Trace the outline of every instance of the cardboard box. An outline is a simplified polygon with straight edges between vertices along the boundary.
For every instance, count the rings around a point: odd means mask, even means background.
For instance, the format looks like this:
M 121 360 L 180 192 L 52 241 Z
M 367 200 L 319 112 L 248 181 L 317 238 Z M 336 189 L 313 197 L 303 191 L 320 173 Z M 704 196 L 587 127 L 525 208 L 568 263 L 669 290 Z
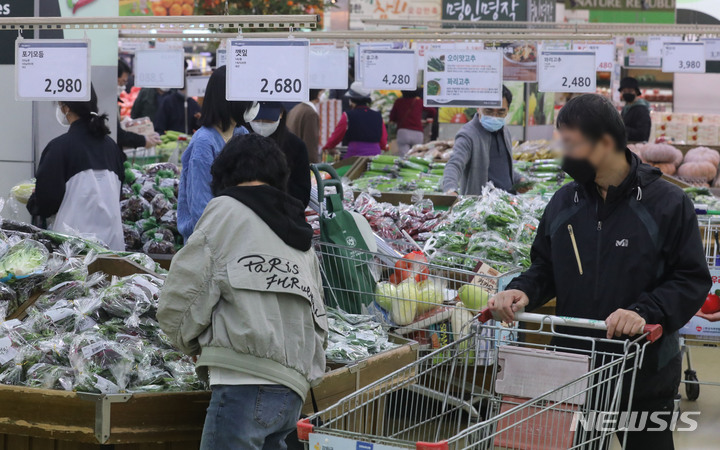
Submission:
M 719 132 L 720 128 L 716 125 L 696 123 L 688 126 L 688 130 L 687 143 L 693 145 L 718 145 L 719 141 Z

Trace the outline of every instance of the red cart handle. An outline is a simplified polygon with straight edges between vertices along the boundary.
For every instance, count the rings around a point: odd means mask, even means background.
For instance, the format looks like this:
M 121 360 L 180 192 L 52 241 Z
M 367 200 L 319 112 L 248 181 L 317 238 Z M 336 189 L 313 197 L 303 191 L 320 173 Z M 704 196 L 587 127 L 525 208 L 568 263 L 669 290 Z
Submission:
M 605 331 L 607 330 L 607 326 L 604 321 L 591 319 L 574 318 L 542 314 L 530 313 L 521 311 L 515 313 L 515 320 L 522 322 L 567 326 Z M 661 325 L 653 324 L 646 324 L 642 332 L 647 333 L 646 338 L 648 342 L 654 342 L 661 338 L 663 333 L 663 329 Z M 484 308 L 479 314 L 478 319 L 481 323 L 485 323 L 490 320 L 494 319 L 492 311 L 488 308 Z

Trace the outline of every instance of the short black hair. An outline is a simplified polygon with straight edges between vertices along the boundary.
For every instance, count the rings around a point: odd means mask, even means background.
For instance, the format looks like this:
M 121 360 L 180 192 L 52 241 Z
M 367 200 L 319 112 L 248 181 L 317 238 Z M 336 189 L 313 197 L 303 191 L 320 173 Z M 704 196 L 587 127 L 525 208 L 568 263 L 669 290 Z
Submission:
M 118 78 L 119 78 L 125 73 L 129 74 L 128 75 L 132 74 L 132 71 L 129 65 L 122 59 L 118 59 Z
M 512 105 L 513 96 L 511 91 L 504 85 L 503 84 L 502 91 L 502 97 L 507 100 L 508 106 Z
M 574 98 L 567 102 L 560 111 L 557 118 L 557 129 L 564 127 L 578 130 L 588 139 L 593 142 L 597 142 L 606 134 L 611 136 L 615 143 L 618 150 L 624 151 L 627 146 L 626 130 L 621 116 L 611 101 L 601 95 L 593 94 L 585 94 Z
M 227 143 L 215 160 L 211 168 L 212 181 L 211 188 L 213 195 L 217 196 L 225 189 L 244 182 L 259 181 L 286 192 L 290 172 L 285 155 L 280 148 L 272 139 L 252 133 L 251 134 L 235 136 Z
M 90 89 L 91 93 L 91 97 L 89 101 L 58 102 L 59 106 L 66 106 L 72 112 L 79 117 L 79 119 L 87 124 L 90 135 L 97 138 L 103 137 L 111 133 L 110 129 L 107 125 L 108 118 L 108 114 L 100 114 L 98 110 L 98 99 L 92 83 Z
M 238 126 L 246 125 L 243 117 L 246 110 L 250 108 L 253 103 L 244 101 L 228 101 L 226 98 L 226 83 L 227 71 L 226 66 L 221 66 L 214 71 L 210 77 L 207 85 L 202 107 L 200 125 L 207 127 L 219 126 L 225 132 L 231 125 L 233 119 Z
M 324 89 L 310 89 L 309 92 L 309 97 L 310 101 L 317 99 L 323 90 Z

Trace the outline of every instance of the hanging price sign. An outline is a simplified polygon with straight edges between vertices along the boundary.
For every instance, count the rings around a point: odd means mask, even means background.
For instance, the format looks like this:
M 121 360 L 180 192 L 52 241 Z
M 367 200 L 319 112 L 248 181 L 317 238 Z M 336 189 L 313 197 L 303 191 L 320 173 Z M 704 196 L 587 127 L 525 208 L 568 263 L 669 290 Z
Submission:
M 158 88 L 183 88 L 185 79 L 184 60 L 184 51 L 181 49 L 168 49 L 166 50 L 149 50 L 137 52 L 134 59 L 135 65 L 135 85 L 139 87 Z
M 204 97 L 210 76 L 191 76 L 186 78 L 187 97 Z
M 594 52 L 563 51 L 542 51 L 540 57 L 538 69 L 539 92 L 586 93 L 594 93 L 596 89 L 596 58 Z
M 248 39 L 246 40 L 232 40 L 228 42 L 227 69 L 227 100 L 236 101 L 281 101 L 296 102 L 309 101 L 309 41 L 305 39 Z
M 414 50 L 374 49 L 369 49 L 364 52 L 363 66 L 364 79 L 362 80 L 363 86 L 367 89 L 410 90 L 415 90 L 417 87 L 417 57 Z
M 226 49 L 218 49 L 216 53 L 216 63 L 215 67 L 217 68 L 226 65 L 227 57 L 227 53 Z
M 705 73 L 706 69 L 706 57 L 705 44 L 702 42 L 674 42 L 664 44 L 662 67 L 662 72 L 677 73 Z
M 309 68 L 309 78 L 310 88 L 315 89 L 348 89 L 348 50 L 346 47 L 338 48 L 333 44 L 326 44 L 323 43 L 310 45 Z
M 16 44 L 16 62 L 15 66 L 16 94 L 16 100 L 90 101 L 90 67 L 90 40 L 39 40 L 17 39 Z
M 498 50 L 467 50 L 455 49 L 440 51 L 429 51 L 426 55 L 426 65 L 424 75 L 425 84 L 424 91 L 424 105 L 432 107 L 458 107 L 479 108 L 483 107 L 492 108 L 498 108 L 502 106 L 503 61 L 503 52 Z
M 706 38 L 701 40 L 705 45 L 705 49 L 706 61 L 720 61 L 720 38 Z
M 612 72 L 616 57 L 616 46 L 614 42 L 608 41 L 588 42 L 575 42 L 573 45 L 573 51 L 593 52 L 595 53 L 596 71 L 601 72 Z

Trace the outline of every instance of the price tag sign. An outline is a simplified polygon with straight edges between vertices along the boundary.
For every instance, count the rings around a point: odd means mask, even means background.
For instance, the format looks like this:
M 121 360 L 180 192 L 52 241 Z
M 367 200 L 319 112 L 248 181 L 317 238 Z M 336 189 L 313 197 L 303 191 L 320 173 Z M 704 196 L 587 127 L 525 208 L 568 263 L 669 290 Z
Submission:
M 16 39 L 16 54 L 15 74 L 16 86 L 16 100 L 55 101 L 90 101 L 90 68 L 90 40 L 58 40 L 44 39 L 40 40 Z
M 363 85 L 366 89 L 411 90 L 417 89 L 417 57 L 414 50 L 374 49 L 369 49 L 364 51 L 363 70 L 364 74 Z
M 309 87 L 313 89 L 348 89 L 348 50 L 346 47 L 338 48 L 333 44 L 310 44 L 309 69 Z
M 648 39 L 647 49 L 647 53 L 648 57 L 653 58 L 663 58 L 664 44 L 672 42 L 677 39 L 669 36 L 650 36 Z
M 596 71 L 601 72 L 612 72 L 616 57 L 616 48 L 615 43 L 608 41 L 599 41 L 597 42 L 575 42 L 573 45 L 573 50 L 576 51 L 586 52 L 590 51 L 595 53 Z
M 183 88 L 185 79 L 184 60 L 184 51 L 181 49 L 167 49 L 159 50 L 155 49 L 136 52 L 134 61 L 135 85 L 139 87 L 158 88 Z
M 208 76 L 191 76 L 186 78 L 187 97 L 204 97 L 207 85 L 210 77 Z
M 503 57 L 502 50 L 457 50 L 433 51 L 427 52 L 425 72 L 424 101 L 426 106 L 435 107 L 459 107 L 478 108 L 482 107 L 497 108 L 502 105 Z
M 664 44 L 662 67 L 662 72 L 679 73 L 705 73 L 706 69 L 706 57 L 705 44 L 702 42 L 674 42 Z
M 216 68 L 226 65 L 227 59 L 227 53 L 226 49 L 218 49 L 216 53 Z
M 232 40 L 228 42 L 227 79 L 227 100 L 236 101 L 279 101 L 296 102 L 309 101 L 309 41 L 305 39 L 248 39 L 246 40 Z
M 705 49 L 706 61 L 720 61 L 720 38 L 709 38 L 700 40 L 705 44 Z
M 538 68 L 539 92 L 587 93 L 596 93 L 596 59 L 594 52 L 563 51 L 542 51 L 540 57 Z

